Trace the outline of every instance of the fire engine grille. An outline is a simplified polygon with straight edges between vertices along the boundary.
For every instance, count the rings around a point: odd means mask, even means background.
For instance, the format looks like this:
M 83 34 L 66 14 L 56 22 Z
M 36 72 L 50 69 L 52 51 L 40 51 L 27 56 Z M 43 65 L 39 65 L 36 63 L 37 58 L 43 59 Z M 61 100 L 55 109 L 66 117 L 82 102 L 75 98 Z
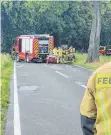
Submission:
M 35 40 L 34 43 L 34 55 L 37 59 L 39 52 L 38 48 L 39 50 L 39 44 L 37 40 Z

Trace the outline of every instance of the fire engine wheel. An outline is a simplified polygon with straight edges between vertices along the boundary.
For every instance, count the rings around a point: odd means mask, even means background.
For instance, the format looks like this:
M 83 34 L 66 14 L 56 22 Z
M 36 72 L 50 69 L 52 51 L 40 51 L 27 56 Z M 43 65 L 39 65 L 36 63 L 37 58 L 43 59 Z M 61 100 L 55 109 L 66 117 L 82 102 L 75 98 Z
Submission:
M 16 58 L 16 62 L 19 62 L 20 61 L 19 56 L 17 53 Z
M 26 56 L 26 62 L 29 63 L 30 61 L 28 53 Z

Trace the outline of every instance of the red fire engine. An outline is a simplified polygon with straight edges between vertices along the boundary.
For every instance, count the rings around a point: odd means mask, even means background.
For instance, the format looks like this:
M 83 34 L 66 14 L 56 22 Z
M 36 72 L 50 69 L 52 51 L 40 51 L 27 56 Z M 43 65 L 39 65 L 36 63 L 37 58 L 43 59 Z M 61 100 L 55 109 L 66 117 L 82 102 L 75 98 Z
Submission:
M 21 35 L 16 38 L 14 42 L 14 48 L 13 48 L 16 60 L 17 61 L 23 60 L 27 62 L 33 61 L 40 62 L 45 62 L 47 57 L 48 54 L 49 56 L 50 51 L 51 53 L 54 47 L 54 40 L 53 36 L 51 36 L 47 34 L 46 35 L 44 34 L 42 35 Z

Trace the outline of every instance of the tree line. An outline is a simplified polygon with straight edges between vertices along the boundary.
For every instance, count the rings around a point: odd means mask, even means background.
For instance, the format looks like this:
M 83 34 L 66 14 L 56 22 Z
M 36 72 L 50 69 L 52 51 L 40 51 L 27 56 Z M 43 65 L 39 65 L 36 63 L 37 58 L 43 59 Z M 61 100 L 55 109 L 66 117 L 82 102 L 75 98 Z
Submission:
M 60 46 L 62 44 L 68 44 L 68 46 L 73 46 L 77 49 L 79 50 L 83 48 L 88 49 L 91 30 L 93 17 L 94 17 L 94 13 L 93 6 L 92 2 L 88 1 L 2 1 L 1 6 L 1 38 L 2 44 L 1 48 L 3 52 L 8 52 L 10 48 L 11 49 L 13 44 L 13 40 L 18 36 L 23 34 L 27 35 L 28 34 L 50 34 L 54 36 L 56 46 Z M 111 1 L 106 1 L 108 2 L 100 2 L 101 20 L 101 28 L 100 41 L 100 45 L 107 45 L 111 44 Z

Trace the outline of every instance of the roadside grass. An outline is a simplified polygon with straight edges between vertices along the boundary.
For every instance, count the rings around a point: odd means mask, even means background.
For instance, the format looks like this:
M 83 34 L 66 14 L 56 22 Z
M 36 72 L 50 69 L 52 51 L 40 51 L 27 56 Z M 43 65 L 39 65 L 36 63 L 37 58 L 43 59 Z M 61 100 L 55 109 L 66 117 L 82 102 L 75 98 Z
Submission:
M 76 53 L 76 61 L 72 64 L 82 66 L 86 68 L 95 70 L 96 69 L 105 63 L 111 61 L 111 56 L 100 56 L 100 61 L 98 62 L 89 63 L 85 63 L 85 62 L 87 58 L 87 54 Z
M 1 119 L 0 123 L 1 127 L 1 135 L 4 135 L 4 126 L 6 118 L 6 112 L 9 102 L 9 95 L 10 91 L 9 90 L 10 78 L 12 73 L 13 67 L 13 62 L 10 56 L 11 55 L 5 54 L 0 54 L 1 62 L 0 60 L 1 65 L 0 63 L 1 72 L 1 76 L 0 80 L 1 84 L 0 82 L 1 88 L 1 96 L 0 94 L 1 105 L 0 103 L 1 109 L 0 111 L 1 115 Z

